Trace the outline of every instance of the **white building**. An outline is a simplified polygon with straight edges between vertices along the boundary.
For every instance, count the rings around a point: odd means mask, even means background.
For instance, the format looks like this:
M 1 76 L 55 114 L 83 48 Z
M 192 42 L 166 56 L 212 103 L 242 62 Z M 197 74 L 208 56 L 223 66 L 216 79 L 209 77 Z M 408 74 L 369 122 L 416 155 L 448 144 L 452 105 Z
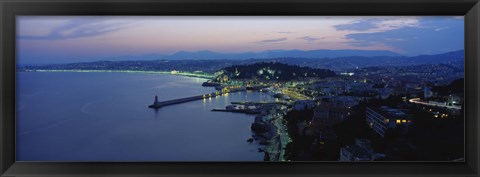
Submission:
M 412 121 L 410 117 L 406 114 L 400 110 L 396 109 L 392 109 L 385 106 L 383 106 L 379 108 L 373 108 L 367 107 L 366 110 L 366 121 L 367 125 L 371 128 L 378 134 L 382 137 L 384 137 L 386 130 L 391 128 L 395 128 L 398 126 L 404 125 L 407 126 L 412 123 Z

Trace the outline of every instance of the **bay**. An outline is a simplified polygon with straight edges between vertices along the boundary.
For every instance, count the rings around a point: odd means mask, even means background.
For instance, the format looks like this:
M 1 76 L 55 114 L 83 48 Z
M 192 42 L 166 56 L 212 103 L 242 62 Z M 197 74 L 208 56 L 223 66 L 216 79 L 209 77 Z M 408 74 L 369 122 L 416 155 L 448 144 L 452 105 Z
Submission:
M 236 113 L 212 112 L 213 108 L 223 108 L 233 101 L 273 101 L 272 97 L 260 92 L 238 92 L 218 97 L 168 106 L 157 110 L 147 108 L 154 100 L 154 96 L 158 95 L 160 101 L 198 95 L 213 92 L 213 88 L 200 86 L 206 79 L 170 75 L 138 73 L 106 73 L 92 72 L 88 73 L 66 72 L 18 72 L 17 77 L 16 133 L 17 161 L 207 161 L 263 161 L 263 154 L 256 150 L 261 146 L 245 141 L 252 136 L 250 126 L 255 116 Z

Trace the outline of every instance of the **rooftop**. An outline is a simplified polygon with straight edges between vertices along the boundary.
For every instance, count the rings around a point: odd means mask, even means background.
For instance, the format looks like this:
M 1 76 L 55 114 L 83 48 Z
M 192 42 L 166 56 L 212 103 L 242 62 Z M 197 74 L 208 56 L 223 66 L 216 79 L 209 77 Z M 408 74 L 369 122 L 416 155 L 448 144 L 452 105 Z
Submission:
M 393 117 L 397 119 L 411 119 L 403 110 L 390 108 L 386 106 L 382 106 L 378 108 L 366 107 L 380 114 L 386 118 L 390 118 Z

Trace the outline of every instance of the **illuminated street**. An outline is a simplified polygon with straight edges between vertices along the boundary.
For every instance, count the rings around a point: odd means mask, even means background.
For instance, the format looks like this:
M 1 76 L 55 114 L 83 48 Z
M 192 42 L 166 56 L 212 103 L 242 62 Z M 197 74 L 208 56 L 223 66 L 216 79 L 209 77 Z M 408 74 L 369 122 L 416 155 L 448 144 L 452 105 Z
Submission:
M 421 98 L 413 98 L 408 100 L 410 101 L 408 102 L 419 104 L 430 106 L 443 107 L 451 109 L 455 109 L 460 110 L 461 108 L 461 106 L 449 106 L 444 104 L 433 102 L 426 102 L 419 99 Z

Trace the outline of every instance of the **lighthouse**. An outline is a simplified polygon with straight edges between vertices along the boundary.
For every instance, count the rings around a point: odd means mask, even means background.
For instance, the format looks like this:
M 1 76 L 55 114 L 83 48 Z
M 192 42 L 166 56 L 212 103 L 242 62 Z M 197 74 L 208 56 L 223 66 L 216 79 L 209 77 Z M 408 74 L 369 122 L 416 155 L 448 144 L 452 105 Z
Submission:
M 154 103 L 153 104 L 148 106 L 150 108 L 155 108 L 156 109 L 161 107 L 161 105 L 159 105 L 158 98 L 158 97 L 159 96 L 155 95 Z

